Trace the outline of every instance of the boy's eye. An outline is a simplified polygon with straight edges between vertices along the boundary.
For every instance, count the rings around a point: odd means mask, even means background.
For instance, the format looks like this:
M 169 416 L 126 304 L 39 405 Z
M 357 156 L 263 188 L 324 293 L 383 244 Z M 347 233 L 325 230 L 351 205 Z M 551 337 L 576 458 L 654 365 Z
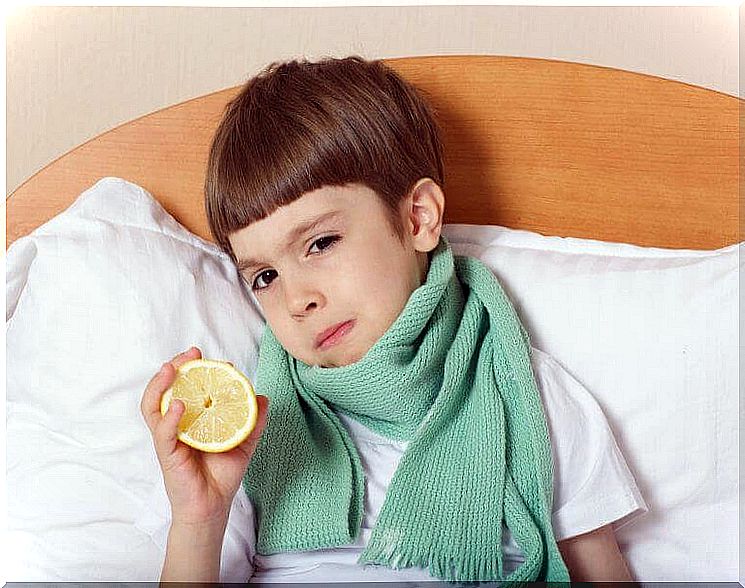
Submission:
M 329 235 L 315 240 L 308 251 L 309 254 L 313 251 L 313 246 L 318 245 L 318 253 L 322 253 L 335 245 L 334 244 L 342 238 L 338 235 Z M 273 278 L 269 277 L 277 272 L 273 270 L 263 270 L 256 278 L 250 288 L 255 291 L 262 290 L 268 288 Z M 265 286 L 260 284 L 260 280 L 264 280 Z
M 322 251 L 327 249 L 334 245 L 341 237 L 337 235 L 331 235 L 322 237 L 314 241 L 309 252 L 310 253 L 313 247 L 317 245 L 319 250 Z
M 258 275 L 255 279 L 252 285 L 252 290 L 260 290 L 266 288 L 274 278 L 277 272 L 274 270 L 265 270 Z M 259 284 L 263 281 L 264 285 Z

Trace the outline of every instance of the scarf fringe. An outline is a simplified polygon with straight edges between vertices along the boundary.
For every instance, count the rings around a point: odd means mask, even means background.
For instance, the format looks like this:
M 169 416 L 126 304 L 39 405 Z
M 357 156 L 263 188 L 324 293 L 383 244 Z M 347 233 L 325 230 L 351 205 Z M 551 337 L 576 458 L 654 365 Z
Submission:
M 486 558 L 471 554 L 467 558 L 455 559 L 447 555 L 431 551 L 421 556 L 403 552 L 390 545 L 373 545 L 369 544 L 359 558 L 357 563 L 361 565 L 382 565 L 396 570 L 413 567 L 427 569 L 431 576 L 442 579 L 447 582 L 474 582 L 481 586 L 485 582 L 495 582 L 495 586 L 513 587 L 518 588 L 526 585 L 531 580 L 523 579 L 503 579 L 502 553 L 498 554 L 498 561 L 491 561 Z M 511 575 L 516 576 L 525 566 L 524 564 Z
M 453 558 L 433 549 L 424 554 L 414 554 L 405 549 L 401 549 L 394 543 L 372 538 L 356 562 L 360 565 L 381 565 L 395 570 L 413 567 L 427 569 L 431 576 L 450 582 L 474 583 L 479 586 L 490 583 L 501 588 L 521 588 L 537 581 L 547 581 L 548 588 L 570 588 L 570 581 L 558 581 L 540 577 L 542 573 L 551 576 L 551 558 L 547 562 L 547 569 L 541 570 L 542 559 L 540 554 L 529 555 L 524 561 L 508 578 L 504 578 L 503 556 L 501 548 L 497 553 L 497 561 L 490 560 L 481 554 L 471 552 L 464 557 Z M 563 578 L 563 561 L 560 560 L 553 573 Z

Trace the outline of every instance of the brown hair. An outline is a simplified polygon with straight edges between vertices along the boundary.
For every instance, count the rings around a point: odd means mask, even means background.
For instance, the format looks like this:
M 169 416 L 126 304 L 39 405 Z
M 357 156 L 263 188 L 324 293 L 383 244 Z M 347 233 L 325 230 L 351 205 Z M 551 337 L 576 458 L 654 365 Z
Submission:
M 341 59 L 327 58 L 317 62 L 300 61 L 274 62 L 248 81 L 239 93 L 227 106 L 210 148 L 205 184 L 205 204 L 210 229 L 218 245 L 236 261 L 228 239 L 229 234 L 265 217 L 308 192 L 322 187 L 359 183 L 375 191 L 385 204 L 392 227 L 400 240 L 404 237 L 399 208 L 401 201 L 420 178 L 429 177 L 443 187 L 442 148 L 434 113 L 417 90 L 379 60 L 368 61 L 356 55 Z

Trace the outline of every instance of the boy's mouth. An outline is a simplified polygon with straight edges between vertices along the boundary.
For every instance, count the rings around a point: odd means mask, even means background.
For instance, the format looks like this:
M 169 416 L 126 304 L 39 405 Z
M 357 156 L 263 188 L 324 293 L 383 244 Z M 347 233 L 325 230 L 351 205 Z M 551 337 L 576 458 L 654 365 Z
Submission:
M 315 341 L 315 345 L 317 349 L 325 349 L 334 345 L 342 339 L 354 327 L 356 320 L 349 320 L 332 326 L 318 334 Z

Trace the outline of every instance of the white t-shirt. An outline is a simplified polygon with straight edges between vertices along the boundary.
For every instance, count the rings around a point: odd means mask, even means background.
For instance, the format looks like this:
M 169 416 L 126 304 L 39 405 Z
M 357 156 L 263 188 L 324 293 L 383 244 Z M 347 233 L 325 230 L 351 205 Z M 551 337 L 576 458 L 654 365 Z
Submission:
M 590 393 L 549 355 L 533 348 L 532 365 L 538 388 L 541 394 L 552 444 L 554 467 L 554 495 L 552 521 L 555 536 L 558 541 L 588 532 L 610 523 L 617 529 L 646 512 L 648 508 L 616 443 L 602 410 Z M 357 541 L 345 546 L 310 551 L 260 555 L 255 552 L 256 532 L 253 508 L 241 485 L 233 502 L 223 545 L 220 582 L 375 582 L 434 581 L 424 568 L 392 569 L 384 566 L 356 564 L 357 559 L 367 543 L 383 503 L 386 491 L 408 443 L 384 438 L 346 415 L 337 414 L 348 430 L 359 452 L 365 475 L 364 517 Z M 162 482 L 154 490 L 153 509 L 143 513 L 135 525 L 149 534 L 164 552 L 170 520 L 169 505 Z M 503 526 L 503 552 L 506 575 L 518 568 L 524 555 L 507 528 Z

